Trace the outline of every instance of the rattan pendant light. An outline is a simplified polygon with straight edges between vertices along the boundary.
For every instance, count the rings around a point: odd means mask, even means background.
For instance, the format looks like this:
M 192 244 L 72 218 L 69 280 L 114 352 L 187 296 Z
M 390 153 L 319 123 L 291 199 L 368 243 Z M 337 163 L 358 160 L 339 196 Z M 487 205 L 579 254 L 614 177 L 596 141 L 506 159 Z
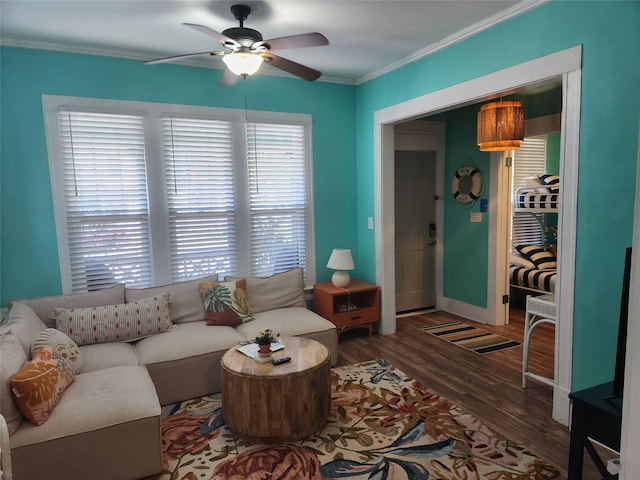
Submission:
M 502 151 L 515 149 L 519 148 L 524 136 L 524 110 L 520 101 L 501 101 L 482 105 L 477 117 L 477 143 L 481 151 Z

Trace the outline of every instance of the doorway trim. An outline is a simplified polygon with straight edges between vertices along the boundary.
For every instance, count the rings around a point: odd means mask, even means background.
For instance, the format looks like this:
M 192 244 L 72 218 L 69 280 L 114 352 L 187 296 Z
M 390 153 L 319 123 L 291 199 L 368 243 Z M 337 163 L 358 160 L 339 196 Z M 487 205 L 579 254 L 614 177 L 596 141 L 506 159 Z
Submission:
M 526 86 L 543 85 L 554 79 L 563 78 L 563 111 L 561 141 L 561 167 L 560 174 L 564 176 L 562 195 L 562 212 L 559 220 L 560 236 L 558 240 L 561 262 L 556 295 L 564 300 L 558 304 L 559 318 L 556 334 L 556 384 L 554 388 L 553 418 L 567 426 L 569 421 L 570 403 L 568 395 L 571 389 L 571 370 L 575 249 L 575 218 L 577 198 L 577 184 L 580 111 L 581 45 L 535 59 L 378 110 L 374 112 L 374 188 L 375 224 L 382 227 L 375 229 L 375 240 L 376 282 L 381 287 L 382 303 L 380 330 L 382 334 L 393 334 L 396 329 L 395 309 L 394 206 L 394 124 L 400 122 L 435 114 L 511 94 Z M 489 245 L 489 266 L 497 256 L 496 245 Z M 488 310 L 470 306 L 478 314 L 488 314 Z M 495 277 L 488 276 L 489 282 L 493 282 Z

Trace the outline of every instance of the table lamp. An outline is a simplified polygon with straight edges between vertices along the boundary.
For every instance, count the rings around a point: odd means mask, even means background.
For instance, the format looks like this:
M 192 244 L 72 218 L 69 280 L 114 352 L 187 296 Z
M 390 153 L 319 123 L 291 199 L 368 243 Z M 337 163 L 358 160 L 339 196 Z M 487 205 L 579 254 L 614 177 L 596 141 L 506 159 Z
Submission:
M 327 264 L 328 268 L 336 270 L 332 277 L 332 282 L 335 287 L 339 288 L 343 288 L 348 286 L 350 282 L 350 278 L 348 273 L 344 270 L 351 270 L 355 269 L 350 249 L 334 248 Z

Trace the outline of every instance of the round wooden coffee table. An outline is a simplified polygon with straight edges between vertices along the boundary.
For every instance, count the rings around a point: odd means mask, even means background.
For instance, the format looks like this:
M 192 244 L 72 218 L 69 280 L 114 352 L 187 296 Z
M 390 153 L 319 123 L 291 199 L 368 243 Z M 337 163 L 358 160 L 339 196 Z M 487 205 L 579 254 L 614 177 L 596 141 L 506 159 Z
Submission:
M 300 440 L 321 429 L 327 420 L 330 404 L 330 357 L 327 347 L 316 341 L 300 337 L 286 337 L 281 340 L 285 348 L 272 354 L 273 358 L 291 356 L 290 362 L 274 366 L 271 362 L 259 363 L 233 348 L 229 349 L 222 358 L 222 401 L 223 417 L 227 425 L 235 435 L 246 440 L 271 443 Z

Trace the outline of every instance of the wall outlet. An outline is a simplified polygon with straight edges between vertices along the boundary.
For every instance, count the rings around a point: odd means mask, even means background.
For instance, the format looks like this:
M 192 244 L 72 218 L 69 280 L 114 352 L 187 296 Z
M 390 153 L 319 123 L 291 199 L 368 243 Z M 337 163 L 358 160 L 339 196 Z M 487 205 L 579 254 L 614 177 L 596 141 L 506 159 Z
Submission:
M 482 221 L 482 213 L 480 212 L 471 212 L 470 215 L 470 222 L 477 223 L 481 223 Z
M 373 231 L 374 225 L 373 217 L 368 217 L 368 229 Z

